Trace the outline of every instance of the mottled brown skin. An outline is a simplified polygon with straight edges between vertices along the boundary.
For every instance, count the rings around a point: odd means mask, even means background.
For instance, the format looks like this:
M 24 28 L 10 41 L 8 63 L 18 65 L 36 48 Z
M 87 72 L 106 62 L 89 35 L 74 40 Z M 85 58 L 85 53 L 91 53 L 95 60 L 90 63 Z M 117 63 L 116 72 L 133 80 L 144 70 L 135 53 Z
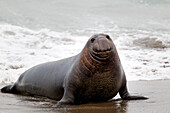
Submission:
M 7 86 L 0 90 L 5 93 L 10 93 L 29 94 L 34 95 L 45 96 L 53 99 L 60 100 L 56 105 L 78 104 L 90 102 L 99 102 L 106 101 L 113 98 L 118 92 L 123 100 L 147 99 L 146 97 L 140 96 L 131 96 L 128 92 L 126 84 L 126 79 L 125 74 L 120 61 L 116 48 L 111 39 L 108 35 L 104 34 L 98 34 L 91 37 L 88 41 L 81 53 L 75 56 L 65 59 L 53 62 L 45 63 L 46 64 L 41 64 L 30 69 L 23 73 L 15 84 Z

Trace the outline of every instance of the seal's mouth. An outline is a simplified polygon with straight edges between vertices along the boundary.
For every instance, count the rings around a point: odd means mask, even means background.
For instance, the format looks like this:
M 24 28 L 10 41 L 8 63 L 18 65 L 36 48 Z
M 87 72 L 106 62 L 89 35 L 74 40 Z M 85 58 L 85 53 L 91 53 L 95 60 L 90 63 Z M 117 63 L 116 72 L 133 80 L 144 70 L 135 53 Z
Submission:
M 110 49 L 108 49 L 104 51 L 99 51 L 101 50 L 98 51 L 92 50 L 92 52 L 90 53 L 93 58 L 99 61 L 109 61 L 109 60 L 112 56 L 112 52 L 113 54 L 112 49 L 111 47 Z

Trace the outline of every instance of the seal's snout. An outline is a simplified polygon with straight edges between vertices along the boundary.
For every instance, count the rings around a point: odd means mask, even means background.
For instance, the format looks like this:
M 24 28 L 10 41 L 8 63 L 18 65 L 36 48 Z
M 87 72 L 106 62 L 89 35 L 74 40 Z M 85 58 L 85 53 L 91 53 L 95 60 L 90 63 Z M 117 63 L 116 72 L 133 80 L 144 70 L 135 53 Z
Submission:
M 109 39 L 105 37 L 100 37 L 102 38 L 99 38 L 96 42 L 93 47 L 93 50 L 96 52 L 103 52 L 110 51 L 112 48 L 112 46 Z
M 91 45 L 91 47 L 92 51 L 90 51 L 90 55 L 91 55 L 93 59 L 104 62 L 107 61 L 109 61 L 110 58 L 112 58 L 113 54 L 114 45 L 111 39 L 108 35 L 104 34 L 97 34 L 99 35 L 95 35 L 90 39 Z

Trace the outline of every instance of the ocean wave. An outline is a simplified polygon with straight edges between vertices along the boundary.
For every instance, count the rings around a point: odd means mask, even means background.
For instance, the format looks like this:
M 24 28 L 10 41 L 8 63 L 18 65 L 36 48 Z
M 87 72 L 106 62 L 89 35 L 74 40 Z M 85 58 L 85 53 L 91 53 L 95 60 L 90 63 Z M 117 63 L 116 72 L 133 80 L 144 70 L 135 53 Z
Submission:
M 170 48 L 170 35 L 167 31 L 166 33 L 164 32 L 155 32 L 151 31 L 137 30 L 131 30 L 133 31 L 129 31 L 122 34 L 120 34 L 119 39 L 118 39 L 121 44 L 122 42 L 122 44 L 125 48 L 126 50 L 127 46 L 132 48 L 133 49 L 154 49 L 158 50 Z
M 122 63 L 126 73 L 128 81 L 129 80 L 146 80 L 165 79 L 170 79 L 170 56 L 169 58 L 170 50 L 170 36 L 169 32 L 156 31 L 158 32 L 152 31 L 133 29 L 123 29 L 118 36 L 117 40 L 115 40 L 115 43 L 118 49 L 121 60 L 121 64 Z
M 170 47 L 169 43 L 166 43 L 162 41 L 157 39 L 158 38 L 151 38 L 147 37 L 145 38 L 137 39 L 133 41 L 133 44 L 137 46 L 144 47 L 142 48 L 147 48 L 151 49 L 152 48 L 161 49 L 170 48 Z
M 0 24 L 0 55 L 1 53 L 0 60 L 0 82 L 10 83 L 15 82 L 20 75 L 26 70 L 35 65 L 46 62 L 60 59 L 75 55 L 79 53 L 83 48 L 90 36 L 82 35 L 73 35 L 68 32 L 58 32 L 47 29 L 33 30 L 26 28 L 21 27 L 8 24 Z M 170 79 L 170 57 L 168 56 L 170 53 L 170 33 L 148 31 L 133 29 L 122 29 L 118 27 L 114 27 L 107 30 L 111 36 L 118 50 L 120 57 L 122 63 L 125 70 L 128 81 L 135 80 L 143 80 L 166 79 Z
M 37 64 L 49 61 L 51 61 L 71 56 L 72 55 L 77 54 L 77 52 L 81 51 L 82 48 L 88 37 L 83 37 L 83 39 L 81 39 L 77 36 L 70 35 L 69 33 L 63 32 L 59 32 L 51 31 L 48 29 L 43 29 L 35 31 L 36 30 L 30 30 L 30 29 L 12 25 L 6 24 L 1 24 L 0 27 L 0 55 L 1 53 L 0 60 L 0 82 L 12 82 L 16 81 L 16 80 L 21 73 L 22 73 L 27 69 Z

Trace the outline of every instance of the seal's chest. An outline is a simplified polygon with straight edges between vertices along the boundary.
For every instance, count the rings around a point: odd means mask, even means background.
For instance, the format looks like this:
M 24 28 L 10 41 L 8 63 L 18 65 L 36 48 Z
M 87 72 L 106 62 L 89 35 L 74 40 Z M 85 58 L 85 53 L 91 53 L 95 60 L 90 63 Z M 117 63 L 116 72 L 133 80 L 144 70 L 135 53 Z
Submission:
M 118 88 L 117 80 L 118 81 L 116 78 L 117 77 L 112 76 L 108 73 L 98 74 L 98 73 L 94 75 L 94 76 L 83 79 L 82 82 L 81 87 L 78 89 L 77 96 L 81 98 L 78 98 L 83 101 L 89 101 L 87 100 L 94 101 L 105 101 L 112 98 L 113 97 L 117 94 L 119 89 Z

